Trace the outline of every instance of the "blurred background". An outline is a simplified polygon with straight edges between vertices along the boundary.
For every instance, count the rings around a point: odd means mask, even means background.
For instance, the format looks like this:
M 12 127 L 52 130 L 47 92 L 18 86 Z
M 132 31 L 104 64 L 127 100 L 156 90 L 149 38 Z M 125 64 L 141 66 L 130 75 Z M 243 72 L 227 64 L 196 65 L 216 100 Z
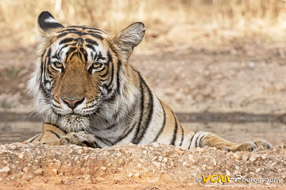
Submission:
M 286 142 L 286 42 L 286 0 L 258 0 L 254 1 L 240 0 L 124 0 L 81 0 L 0 0 L 0 7 L 0 132 L 0 143 L 10 143 L 24 140 L 41 131 L 41 120 L 33 110 L 33 101 L 26 88 L 27 81 L 35 66 L 37 42 L 35 26 L 38 15 L 45 10 L 50 11 L 58 21 L 65 25 L 86 25 L 100 28 L 110 33 L 115 34 L 133 22 L 140 21 L 145 23 L 146 33 L 144 40 L 135 50 L 130 60 L 131 64 L 145 76 L 158 96 L 173 108 L 178 115 L 183 125 L 195 131 L 202 130 L 214 132 L 227 139 L 239 142 L 259 138 L 265 138 L 275 145 Z

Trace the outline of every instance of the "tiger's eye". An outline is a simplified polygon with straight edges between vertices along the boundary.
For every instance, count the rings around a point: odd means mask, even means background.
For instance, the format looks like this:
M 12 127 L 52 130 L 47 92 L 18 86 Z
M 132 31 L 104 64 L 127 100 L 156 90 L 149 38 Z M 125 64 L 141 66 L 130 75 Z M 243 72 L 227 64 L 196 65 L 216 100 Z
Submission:
M 51 67 L 55 70 L 63 72 L 64 68 L 63 64 L 59 62 L 52 62 L 51 65 Z
M 100 72 L 99 71 L 103 70 L 105 65 L 101 63 L 94 63 L 90 66 L 89 71 L 91 73 L 96 72 Z
M 56 62 L 55 61 L 54 66 L 58 68 L 62 68 L 63 67 L 62 63 L 58 62 Z

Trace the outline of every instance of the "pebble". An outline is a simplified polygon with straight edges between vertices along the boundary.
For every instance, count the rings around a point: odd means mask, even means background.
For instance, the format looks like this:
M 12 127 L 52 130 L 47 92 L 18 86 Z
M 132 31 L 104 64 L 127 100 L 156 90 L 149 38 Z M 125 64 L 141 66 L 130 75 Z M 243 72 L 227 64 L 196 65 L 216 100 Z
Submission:
M 254 162 L 257 158 L 254 156 L 252 156 L 248 159 L 252 162 Z
M 68 154 L 72 154 L 73 153 L 73 149 L 69 149 L 67 152 Z
M 83 178 L 86 180 L 90 180 L 91 179 L 91 175 L 87 175 Z
M 9 174 L 10 170 L 11 169 L 7 166 L 6 166 L 1 169 L 0 170 L 0 174 Z
M 34 174 L 40 176 L 44 174 L 44 170 L 42 169 L 38 169 L 34 171 Z
M 228 160 L 227 162 L 226 160 L 226 165 L 229 167 L 233 166 L 232 165 L 232 161 Z
M 28 172 L 28 168 L 26 166 L 24 169 L 23 167 L 23 170 L 26 174 Z
M 164 157 L 163 160 L 164 163 L 168 162 L 168 158 L 166 157 Z
M 61 166 L 61 161 L 54 159 L 53 161 L 53 165 L 52 163 L 53 167 L 55 167 L 57 169 L 59 169 Z
M 24 155 L 20 153 L 20 154 L 17 155 L 19 159 L 23 159 Z
M 247 161 L 248 159 L 248 155 L 243 155 L 242 158 L 242 160 Z
M 58 174 L 58 170 L 54 168 L 51 170 L 52 175 L 57 175 Z

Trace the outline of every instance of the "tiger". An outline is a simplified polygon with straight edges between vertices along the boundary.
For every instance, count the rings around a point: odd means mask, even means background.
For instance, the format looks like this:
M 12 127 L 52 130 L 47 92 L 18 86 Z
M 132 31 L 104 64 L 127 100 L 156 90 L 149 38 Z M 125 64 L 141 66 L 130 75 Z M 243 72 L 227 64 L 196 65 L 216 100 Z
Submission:
M 175 146 L 185 149 L 208 146 L 227 151 L 252 151 L 260 145 L 267 149 L 272 149 L 272 145 L 267 141 L 262 139 L 240 143 L 232 142 L 222 138 L 213 133 L 204 131 L 194 132 L 182 126 L 171 108 L 156 96 L 141 73 L 128 62 L 134 48 L 144 39 L 145 27 L 142 22 L 136 22 L 130 25 L 115 35 L 110 34 L 98 28 L 83 26 L 64 26 L 57 21 L 51 13 L 44 11 L 38 16 L 37 27 L 39 39 L 38 56 L 35 69 L 28 83 L 28 88 L 32 94 L 35 101 L 35 111 L 43 116 L 44 122 L 42 132 L 24 142 L 29 143 L 40 143 L 54 145 L 72 144 L 97 148 L 101 148 L 130 143 L 146 145 L 156 143 Z

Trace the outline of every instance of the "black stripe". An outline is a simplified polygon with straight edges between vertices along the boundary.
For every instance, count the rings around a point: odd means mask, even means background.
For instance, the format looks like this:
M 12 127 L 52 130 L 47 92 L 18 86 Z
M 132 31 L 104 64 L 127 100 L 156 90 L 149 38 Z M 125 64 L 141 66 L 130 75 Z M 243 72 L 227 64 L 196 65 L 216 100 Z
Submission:
M 182 126 L 181 125 L 180 123 L 179 125 L 182 131 L 182 135 L 180 145 L 178 146 L 181 146 L 183 142 L 184 138 L 184 130 Z
M 90 35 L 98 39 L 103 40 L 103 37 L 101 35 L 94 33 L 90 33 L 87 35 Z
M 100 29 L 96 28 L 87 28 L 90 29 L 86 32 L 92 33 L 96 32 L 94 33 L 100 33 L 105 32 Z
M 69 55 L 76 50 L 76 47 L 70 47 L 66 54 L 66 61 L 68 58 L 71 59 L 73 57 Z
M 117 80 L 117 88 L 116 86 L 117 90 L 115 92 L 114 91 L 112 96 L 111 94 L 111 97 L 106 99 L 106 101 L 112 101 L 114 100 L 116 96 L 119 91 L 120 81 L 119 79 L 119 75 L 121 63 L 119 60 L 117 63 L 117 74 L 116 72 Z M 111 71 L 112 75 L 111 73 L 111 79 L 109 83 L 109 84 L 102 86 L 107 89 L 109 95 L 113 89 L 109 87 L 112 85 L 114 77 L 114 64 L 112 64 L 110 65 L 112 70 Z
M 50 70 L 49 71 L 49 67 L 48 65 L 47 72 L 49 76 L 53 76 Z M 51 67 L 52 70 L 56 70 L 55 69 Z M 46 83 L 47 82 L 49 81 L 45 81 L 45 85 Z
M 133 130 L 136 125 L 136 122 L 125 134 L 125 130 L 123 133 L 123 135 L 118 138 L 113 144 L 116 144 L 126 137 L 132 132 L 130 131 L 134 131 Z
M 67 137 L 62 137 L 69 143 L 70 143 L 70 139 Z
M 190 140 L 190 145 L 189 143 L 188 149 L 190 149 L 192 143 L 193 137 L 196 135 L 194 134 Z
M 112 58 L 110 54 L 110 52 L 107 53 L 108 57 L 108 60 L 106 64 L 107 68 L 108 67 L 106 71 L 103 75 L 100 75 L 100 77 L 105 78 L 109 73 L 109 65 L 113 63 L 110 62 L 112 62 Z M 113 71 L 113 66 L 112 69 Z M 113 77 L 112 75 L 111 77 Z M 112 73 L 113 75 L 113 72 Z
M 165 127 L 166 121 L 166 113 L 161 101 L 162 100 L 159 100 L 163 111 L 164 116 L 163 123 L 159 132 L 156 137 L 153 141 L 153 142 L 157 141 L 158 138 L 162 132 Z
M 90 29 L 90 28 L 86 26 L 81 26 L 73 25 L 68 27 L 75 28 L 79 28 L 86 29 Z
M 136 130 L 135 134 L 132 140 L 132 144 L 133 143 L 137 142 L 135 140 L 137 139 L 137 135 L 138 135 L 140 129 L 143 116 L 144 106 L 144 93 L 142 83 L 143 83 L 141 79 L 140 82 L 140 88 L 139 86 L 140 90 L 141 97 L 140 108 L 140 115 L 137 129 Z M 139 78 L 140 75 L 139 72 L 137 72 Z
M 112 88 L 109 88 L 109 86 L 105 84 L 103 86 L 101 86 L 107 90 L 107 94 L 110 94 L 112 90 Z M 116 93 L 116 92 L 114 92 L 112 96 L 117 94 Z M 110 100 L 110 98 L 109 98 L 105 100 Z
M 81 37 L 86 34 L 88 34 L 81 31 L 73 31 L 75 32 L 70 32 L 70 34 L 75 34 Z
M 62 109 L 62 107 L 57 105 L 53 104 L 53 108 L 54 107 L 61 109 Z
M 147 118 L 144 118 L 144 125 L 139 126 L 139 133 L 137 133 L 136 139 L 133 140 L 134 144 L 136 144 L 140 143 L 140 142 L 144 136 L 148 128 L 152 118 L 153 114 L 153 105 L 154 107 L 153 99 L 153 95 L 150 89 L 138 71 L 140 82 L 141 80 L 143 84 L 147 90 L 148 96 L 148 106 L 145 108 L 148 109 L 148 114 Z M 142 102 L 145 103 L 145 102 L 146 101 Z
M 175 127 L 172 140 L 170 144 L 171 145 L 175 145 L 176 138 L 178 126 L 176 125 L 178 125 L 177 120 L 173 112 L 174 117 Z
M 51 130 L 46 130 L 46 131 L 50 132 L 56 136 L 56 137 L 60 139 L 61 138 L 58 134 Z
M 80 49 L 81 55 L 81 57 L 83 61 L 87 62 L 88 57 L 87 59 L 87 53 L 85 49 L 81 47 Z
M 40 133 L 36 135 L 28 142 L 31 143 L 38 137 L 40 137 L 38 136 L 42 133 Z
M 199 140 L 201 136 L 201 134 L 199 134 L 196 140 L 195 147 L 198 147 L 200 142 L 200 140 Z
M 113 144 L 109 139 L 108 141 L 108 139 L 97 136 L 94 137 L 106 144 L 114 145 Z
M 41 133 L 41 137 L 40 137 L 39 141 L 41 141 L 43 137 L 43 133 Z
M 94 51 L 95 51 L 95 47 L 94 49 L 93 45 L 89 44 L 86 44 L 86 48 L 87 47 L 93 50 Z
M 78 32 L 78 30 L 76 29 L 71 29 L 67 28 L 69 29 L 64 29 L 59 32 L 59 33 L 68 32 Z
M 107 53 L 108 58 L 108 62 L 112 62 L 113 60 L 111 55 L 109 51 Z
M 67 44 L 63 45 L 59 50 L 59 54 L 62 50 L 62 49 L 67 47 L 69 45 Z
M 69 32 L 64 32 L 66 33 L 61 33 L 58 35 L 57 36 L 58 39 L 63 37 L 71 33 Z
M 103 57 L 101 52 L 98 52 L 98 56 L 97 59 L 100 60 L 105 60 L 107 59 Z
M 103 130 L 108 130 L 112 129 L 118 125 L 112 124 L 114 125 L 112 125 L 105 129 Z
M 47 55 L 45 57 L 45 61 L 44 59 L 42 63 L 41 61 L 41 77 L 40 88 L 43 94 L 46 98 L 45 99 L 46 103 L 48 103 L 47 100 L 48 102 L 49 95 L 47 90 L 44 85 L 45 85 L 46 81 L 46 77 L 45 75 L 46 69 L 46 65 L 49 61 L 49 58 L 51 54 L 51 48 L 49 48 L 47 52 Z
M 119 91 L 120 85 L 120 76 L 119 78 L 121 64 L 122 64 L 120 60 L 118 60 L 117 67 L 117 91 Z
M 114 76 L 113 77 L 114 73 L 114 66 L 113 61 L 110 65 L 111 69 L 111 78 L 109 84 L 107 85 L 108 87 L 112 84 Z
M 86 38 L 85 40 L 86 42 L 91 44 L 99 46 L 97 45 L 99 44 L 95 41 L 89 38 Z
M 74 38 L 65 38 L 58 43 L 60 44 L 67 43 L 71 42 L 75 40 Z
M 109 69 L 108 65 L 106 65 L 107 67 L 106 72 L 101 75 L 98 75 L 103 78 L 107 77 L 110 72 L 109 73 Z M 108 62 L 107 64 L 109 64 Z
M 201 140 L 206 136 L 201 134 L 199 139 L 197 147 L 200 146 L 201 142 Z

